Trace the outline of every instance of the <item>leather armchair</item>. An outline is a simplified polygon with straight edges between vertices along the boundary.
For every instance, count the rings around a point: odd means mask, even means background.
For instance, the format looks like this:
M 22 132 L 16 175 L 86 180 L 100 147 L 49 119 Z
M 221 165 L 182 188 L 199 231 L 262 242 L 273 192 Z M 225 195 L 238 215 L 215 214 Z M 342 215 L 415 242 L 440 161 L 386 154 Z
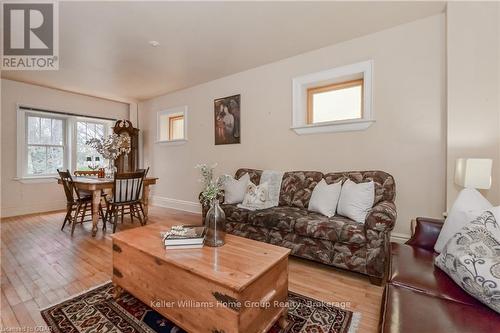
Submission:
M 428 218 L 417 218 L 414 234 L 405 244 L 391 243 L 391 260 L 389 272 L 389 279 L 384 291 L 380 323 L 380 331 L 384 333 L 457 332 L 487 333 L 500 331 L 500 316 L 495 312 L 468 294 L 433 263 L 437 254 L 433 248 L 443 224 L 443 220 Z
M 414 233 L 412 236 L 405 244 L 416 247 L 432 251 L 437 240 L 440 232 L 443 226 L 444 220 L 431 218 L 419 217 L 416 221 L 416 225 Z

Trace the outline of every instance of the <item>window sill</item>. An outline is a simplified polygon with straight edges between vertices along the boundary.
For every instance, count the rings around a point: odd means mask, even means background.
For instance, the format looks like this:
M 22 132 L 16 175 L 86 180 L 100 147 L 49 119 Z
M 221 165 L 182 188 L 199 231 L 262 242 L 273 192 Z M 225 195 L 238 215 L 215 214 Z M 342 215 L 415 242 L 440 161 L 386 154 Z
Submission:
M 376 120 L 362 119 L 356 120 L 349 120 L 332 122 L 328 122 L 308 125 L 296 126 L 290 128 L 295 131 L 299 135 L 313 134 L 322 133 L 337 132 L 356 131 L 364 130 L 371 126 Z
M 12 179 L 21 183 L 26 184 L 45 183 L 56 183 L 57 181 L 57 177 L 55 174 L 54 176 L 50 176 L 32 177 L 16 177 Z
M 186 139 L 179 139 L 177 140 L 173 140 L 157 141 L 156 143 L 160 145 L 181 145 L 187 143 L 188 140 Z

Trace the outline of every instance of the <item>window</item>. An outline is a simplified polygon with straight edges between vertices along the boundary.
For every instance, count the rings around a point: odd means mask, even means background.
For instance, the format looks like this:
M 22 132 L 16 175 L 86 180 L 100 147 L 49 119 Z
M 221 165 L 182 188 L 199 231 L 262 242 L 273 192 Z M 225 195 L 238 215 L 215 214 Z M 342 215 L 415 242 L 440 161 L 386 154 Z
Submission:
M 359 79 L 345 82 L 329 84 L 324 86 L 308 88 L 307 93 L 308 106 L 307 107 L 307 123 L 312 124 L 326 122 L 347 120 L 362 119 L 362 113 L 363 85 L 363 79 Z
M 167 110 L 159 111 L 157 115 L 157 142 L 162 143 L 182 143 L 187 141 L 187 105 L 182 107 L 178 107 L 172 108 Z
M 365 130 L 374 122 L 372 107 L 372 75 L 373 61 L 367 61 L 359 63 L 336 68 L 299 77 L 293 79 L 293 103 L 292 128 L 298 135 L 307 134 L 344 131 Z
M 89 121 L 77 121 L 76 124 L 76 170 L 90 170 L 90 166 L 94 168 L 103 167 L 104 165 L 104 158 L 94 149 L 85 144 L 89 140 L 93 138 L 103 139 L 109 131 L 105 123 L 101 123 Z
M 26 175 L 31 176 L 39 176 L 56 174 L 58 169 L 64 168 L 65 145 L 64 132 L 65 124 L 65 120 L 53 117 L 28 114 L 26 116 L 26 131 L 27 135 L 26 156 Z
M 176 115 L 178 116 L 173 116 L 169 117 L 169 140 L 176 140 L 183 139 L 184 137 L 184 115 Z
M 17 161 L 17 179 L 53 177 L 57 175 L 57 169 L 84 170 L 105 166 L 105 160 L 92 148 L 86 145 L 86 141 L 92 138 L 103 138 L 111 132 L 114 121 L 110 120 L 91 118 L 56 112 L 43 111 L 26 107 L 18 106 L 17 141 L 18 152 Z

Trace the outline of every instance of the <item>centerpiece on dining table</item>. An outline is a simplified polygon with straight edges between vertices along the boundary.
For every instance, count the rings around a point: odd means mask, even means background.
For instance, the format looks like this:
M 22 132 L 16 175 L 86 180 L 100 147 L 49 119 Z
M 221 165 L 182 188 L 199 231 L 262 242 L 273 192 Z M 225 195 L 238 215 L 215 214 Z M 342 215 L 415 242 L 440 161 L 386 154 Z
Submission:
M 103 139 L 93 138 L 87 141 L 86 140 L 86 144 L 92 147 L 108 161 L 108 165 L 105 169 L 105 177 L 109 179 L 113 178 L 115 173 L 117 169 L 114 164 L 114 162 L 117 158 L 123 154 L 128 154 L 131 150 L 131 143 L 130 136 L 119 134 L 114 133 Z

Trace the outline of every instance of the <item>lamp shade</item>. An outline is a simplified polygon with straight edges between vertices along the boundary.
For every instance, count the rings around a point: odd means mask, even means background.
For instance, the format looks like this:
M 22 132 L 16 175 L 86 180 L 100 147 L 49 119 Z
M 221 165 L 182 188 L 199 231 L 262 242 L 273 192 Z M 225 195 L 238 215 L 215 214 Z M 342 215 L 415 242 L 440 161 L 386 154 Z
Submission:
M 491 183 L 492 159 L 464 158 L 460 158 L 456 160 L 455 177 L 455 183 L 460 186 L 467 188 L 485 189 L 489 189 L 491 187 Z

